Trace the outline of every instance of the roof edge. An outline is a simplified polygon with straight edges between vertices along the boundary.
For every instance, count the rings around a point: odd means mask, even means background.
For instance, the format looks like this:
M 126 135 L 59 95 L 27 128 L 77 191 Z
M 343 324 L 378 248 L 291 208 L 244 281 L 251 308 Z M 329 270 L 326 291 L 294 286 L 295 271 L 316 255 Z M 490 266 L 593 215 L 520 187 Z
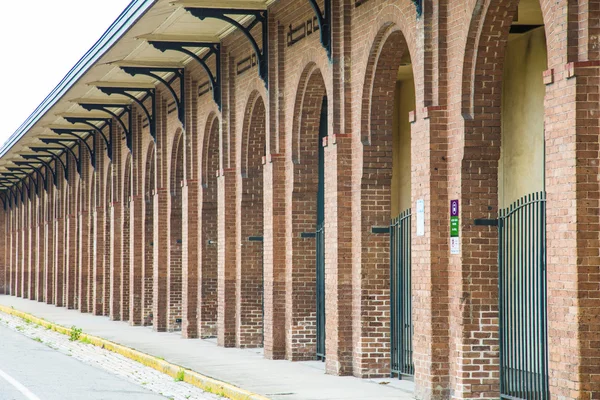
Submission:
M 148 10 L 157 0 L 132 0 L 126 8 L 104 33 L 101 37 L 84 55 L 67 74 L 17 130 L 12 134 L 0 148 L 0 157 L 2 157 L 43 117 L 46 112 L 56 104 L 91 67 L 115 45 Z

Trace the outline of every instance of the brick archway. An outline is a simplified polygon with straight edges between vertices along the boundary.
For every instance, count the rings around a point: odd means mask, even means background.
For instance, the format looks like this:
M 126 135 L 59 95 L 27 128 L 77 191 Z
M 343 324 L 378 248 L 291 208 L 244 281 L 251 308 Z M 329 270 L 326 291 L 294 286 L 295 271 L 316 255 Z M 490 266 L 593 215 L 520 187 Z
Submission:
M 201 338 L 215 337 L 217 333 L 217 300 L 218 270 L 218 196 L 217 175 L 219 171 L 219 128 L 220 122 L 216 114 L 211 113 L 206 123 L 202 148 L 201 205 L 201 216 L 202 220 L 200 240 L 201 258 L 199 274 L 200 279 L 199 286 L 199 303 L 198 310 L 199 332 Z
M 236 284 L 237 293 L 236 300 L 236 347 L 261 347 L 263 343 L 263 228 L 263 158 L 266 154 L 266 110 L 264 100 L 257 92 L 253 92 L 249 98 L 244 117 L 242 145 L 241 181 L 242 185 L 240 202 L 241 244 L 240 257 L 237 257 Z
M 177 131 L 172 142 L 172 149 L 170 162 L 169 197 L 169 217 L 168 230 L 169 234 L 168 241 L 169 245 L 167 279 L 167 296 L 168 300 L 167 329 L 170 331 L 181 330 L 182 308 L 182 280 L 183 278 L 182 269 L 182 182 L 184 177 L 183 136 L 181 129 Z
M 301 76 L 295 101 L 292 141 L 293 181 L 291 197 L 291 237 L 289 242 L 291 246 L 291 255 L 288 259 L 286 275 L 286 353 L 288 359 L 295 361 L 316 359 L 316 238 L 305 235 L 316 232 L 317 216 L 317 194 L 319 179 L 318 172 L 320 139 L 319 133 L 321 110 L 323 98 L 327 96 L 326 88 L 322 73 L 313 62 L 305 69 Z
M 144 186 L 144 229 L 143 227 L 144 264 L 142 276 L 142 324 L 145 326 L 152 326 L 153 320 L 152 316 L 153 308 L 153 287 L 154 283 L 153 268 L 153 262 L 154 252 L 153 248 L 154 222 L 154 192 L 156 188 L 156 182 L 155 171 L 156 167 L 155 152 L 155 147 L 152 141 L 148 147 L 145 167 Z
M 385 376 L 390 373 L 390 234 L 373 233 L 373 227 L 387 227 L 390 223 L 392 192 L 394 124 L 397 79 L 399 68 L 406 57 L 410 60 L 409 50 L 404 35 L 395 24 L 386 24 L 377 35 L 372 45 L 363 89 L 361 134 L 362 152 L 361 201 L 361 261 L 357 279 L 359 299 L 355 299 L 355 329 L 354 374 L 363 377 Z M 371 351 L 372 343 L 376 343 L 377 351 Z M 399 117 L 408 119 L 408 114 Z

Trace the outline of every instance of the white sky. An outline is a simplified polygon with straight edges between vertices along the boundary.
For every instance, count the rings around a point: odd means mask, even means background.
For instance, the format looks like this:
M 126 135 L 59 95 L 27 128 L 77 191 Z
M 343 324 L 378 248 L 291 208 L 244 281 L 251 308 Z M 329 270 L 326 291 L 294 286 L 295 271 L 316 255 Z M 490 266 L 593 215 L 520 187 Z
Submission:
M 4 143 L 18 128 L 85 53 L 102 35 L 128 4 L 131 0 L 4 0 L 0 6 L 1 21 L 0 26 L 0 70 L 2 94 L 0 98 L 0 144 Z

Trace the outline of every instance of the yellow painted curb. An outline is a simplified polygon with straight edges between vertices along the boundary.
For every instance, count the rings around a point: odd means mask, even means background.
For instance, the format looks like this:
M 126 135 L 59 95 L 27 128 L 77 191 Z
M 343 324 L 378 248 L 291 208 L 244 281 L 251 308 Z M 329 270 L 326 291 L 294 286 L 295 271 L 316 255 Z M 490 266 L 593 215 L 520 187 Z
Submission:
M 269 398 L 245 390 L 224 382 L 208 377 L 196 372 L 168 362 L 164 360 L 92 335 L 82 333 L 80 339 L 84 339 L 91 344 L 124 356 L 130 359 L 141 363 L 158 371 L 166 374 L 176 379 L 184 378 L 182 380 L 205 391 L 235 400 L 269 400 Z M 20 318 L 60 333 L 70 336 L 72 330 L 62 326 L 45 320 L 15 309 L 11 307 L 0 305 L 0 311 Z

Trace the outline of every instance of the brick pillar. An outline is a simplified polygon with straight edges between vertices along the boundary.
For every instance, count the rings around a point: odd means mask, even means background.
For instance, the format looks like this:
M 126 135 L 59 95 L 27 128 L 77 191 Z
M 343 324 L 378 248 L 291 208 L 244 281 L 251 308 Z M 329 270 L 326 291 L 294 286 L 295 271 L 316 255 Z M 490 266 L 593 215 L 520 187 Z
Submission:
M 44 280 L 45 276 L 45 236 L 45 215 L 44 211 L 45 207 L 44 203 L 45 203 L 43 184 L 39 181 L 40 187 L 40 193 L 37 199 L 36 226 L 36 233 L 35 231 L 36 239 L 36 265 L 35 263 L 36 271 L 36 277 L 35 281 L 36 293 L 36 299 L 39 303 L 45 300 L 44 296 L 45 286 Z
M 130 189 L 124 193 L 124 202 L 121 208 L 122 215 L 120 232 L 119 234 L 121 242 L 120 253 L 120 283 L 119 290 L 120 316 L 122 321 L 129 321 L 130 317 L 129 313 L 130 309 L 130 273 L 131 269 L 130 246 L 131 242 L 130 231 L 131 222 L 130 207 Z M 124 188 L 130 188 L 130 183 L 124 182 Z M 130 178 L 128 173 L 126 173 L 126 180 Z M 126 163 L 127 168 L 129 168 L 130 163 Z
M 167 290 L 168 304 L 167 327 L 168 331 L 176 331 L 181 329 L 181 324 L 177 321 L 182 319 L 182 218 L 182 210 L 181 205 L 182 197 L 180 188 L 171 188 L 170 192 L 167 198 L 169 214 L 167 229 L 168 234 L 167 239 L 168 252 L 167 265 Z M 172 174 L 176 175 L 175 169 L 179 169 L 177 165 L 172 165 Z M 180 182 L 175 177 L 172 184 L 180 186 Z
M 6 207 L 0 211 L 0 294 L 7 294 L 6 285 L 7 257 L 7 226 L 6 222 L 8 213 L 8 208 Z M 3 200 L 6 202 L 6 198 Z
M 135 196 L 130 203 L 130 233 L 129 237 L 130 245 L 130 264 L 129 268 L 130 280 L 129 292 L 130 296 L 129 303 L 129 321 L 131 325 L 137 326 L 142 325 L 143 319 L 143 309 L 142 304 L 144 284 L 143 280 L 144 252 L 144 243 L 143 236 L 144 223 L 143 196 Z
M 20 249 L 18 282 L 17 297 L 28 298 L 28 288 L 27 286 L 29 273 L 29 230 L 28 213 L 29 201 L 22 203 L 21 210 L 21 227 L 19 235 L 20 235 Z
M 94 207 L 93 220 L 94 229 L 92 259 L 93 266 L 92 293 L 92 313 L 95 315 L 105 315 L 104 310 L 105 285 L 104 256 L 106 243 L 105 242 L 105 212 L 104 207 Z
M 348 375 L 352 373 L 352 355 L 353 351 L 352 332 L 352 294 L 353 290 L 352 273 L 352 218 L 347 217 L 352 215 L 351 203 L 352 199 L 352 139 L 350 135 L 330 135 L 328 144 L 325 150 L 325 269 L 326 317 L 326 371 L 331 374 L 340 375 Z
M 264 168 L 264 203 L 265 217 L 263 250 L 264 254 L 264 326 L 263 330 L 264 340 L 264 354 L 266 358 L 275 360 L 284 359 L 286 354 L 286 314 L 288 307 L 282 307 L 286 302 L 286 265 L 287 261 L 286 236 L 286 168 L 285 157 L 279 154 L 270 154 Z
M 65 292 L 64 284 L 65 270 L 64 272 L 65 259 L 66 237 L 65 202 L 66 204 L 64 185 L 67 184 L 66 179 L 59 178 L 59 184 L 55 192 L 55 210 L 54 233 L 54 286 L 55 300 L 54 304 L 59 307 L 63 307 L 65 304 L 64 296 Z
M 10 285 L 10 293 L 13 297 L 17 295 L 17 277 L 18 263 L 17 258 L 19 253 L 18 250 L 18 233 L 19 225 L 18 220 L 19 210 L 15 203 L 12 213 L 11 253 L 11 262 Z
M 546 176 L 547 198 L 547 262 L 550 389 L 552 399 L 600 399 L 600 281 L 598 250 L 600 246 L 598 211 L 600 206 L 598 176 L 599 172 L 598 157 L 599 148 L 598 127 L 599 123 L 598 80 L 600 69 L 597 62 L 569 64 L 544 73 L 547 86 L 546 105 Z
M 414 335 L 413 341 L 415 372 L 415 397 L 419 399 L 447 399 L 449 392 L 449 366 L 448 269 L 448 226 L 449 204 L 447 190 L 447 170 L 446 159 L 447 145 L 445 137 L 446 111 L 438 107 L 428 107 L 419 116 L 419 121 L 413 124 L 411 165 L 412 163 L 412 222 L 412 282 Z M 424 236 L 416 236 L 416 202 L 421 199 L 425 202 L 425 223 Z
M 199 201 L 198 181 L 194 180 L 188 180 L 184 182 L 182 190 L 182 213 L 183 217 L 182 232 L 183 246 L 182 251 L 183 285 L 182 290 L 183 294 L 182 331 L 183 337 L 188 338 L 197 338 L 199 334 L 198 308 L 199 288 L 199 267 L 198 263 L 199 259 L 199 235 L 201 228 L 199 214 Z
M 224 174 L 218 180 L 219 199 L 218 242 L 218 298 L 217 329 L 218 345 L 226 347 L 233 347 L 236 343 L 236 282 L 236 247 L 237 243 L 236 226 L 236 173 L 234 168 L 224 170 Z
M 168 233 L 166 229 L 168 217 L 168 191 L 164 188 L 157 188 L 154 197 L 154 256 L 153 267 L 154 273 L 153 282 L 154 286 L 153 291 L 154 298 L 153 313 L 153 326 L 156 331 L 163 332 L 167 330 L 167 309 L 168 305 L 167 290 L 168 246 Z
M 78 276 L 79 280 L 78 287 L 78 308 L 83 313 L 87 313 L 92 311 L 91 296 L 90 279 L 92 275 L 92 263 L 93 257 L 91 253 L 93 252 L 91 237 L 93 232 L 92 219 L 92 215 L 88 210 L 88 204 L 84 204 L 85 209 L 79 213 L 79 261 L 79 272 Z
M 35 256 L 33 253 L 34 244 L 33 239 L 33 231 L 34 215 L 33 213 L 34 203 L 28 193 L 27 206 L 25 210 L 26 215 L 25 238 L 24 242 L 25 248 L 24 252 L 25 260 L 23 274 L 24 272 L 23 286 L 24 284 L 23 297 L 28 299 L 32 299 L 33 293 L 33 264 Z
M 112 202 L 110 209 L 110 285 L 109 289 L 110 293 L 110 300 L 109 315 L 111 320 L 120 321 L 122 316 L 121 313 L 121 292 L 122 270 L 122 243 L 121 239 L 122 235 L 122 220 L 123 216 L 122 205 L 120 202 Z
M 78 263 L 77 245 L 78 239 L 77 232 L 78 222 L 78 215 L 75 213 L 69 213 L 66 217 L 66 227 L 67 235 L 65 268 L 66 272 L 66 307 L 70 309 L 75 309 L 77 305 L 76 300 L 76 271 Z M 67 202 L 74 202 L 75 193 L 71 191 L 72 187 L 68 189 L 72 197 Z
M 55 227 L 54 223 L 55 219 L 54 200 L 54 194 L 55 186 L 48 183 L 48 191 L 45 197 L 44 243 L 44 287 L 45 297 L 44 299 L 47 304 L 52 304 L 55 302 L 54 279 L 54 268 L 55 256 L 54 239 Z

